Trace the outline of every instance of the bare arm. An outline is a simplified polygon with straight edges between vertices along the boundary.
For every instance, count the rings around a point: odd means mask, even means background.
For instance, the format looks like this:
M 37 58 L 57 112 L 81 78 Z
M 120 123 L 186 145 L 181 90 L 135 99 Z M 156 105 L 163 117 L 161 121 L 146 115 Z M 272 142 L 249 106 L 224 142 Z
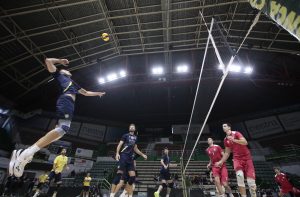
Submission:
M 117 147 L 116 153 L 119 154 L 120 152 L 120 150 L 122 146 L 124 143 L 124 141 L 120 141 Z
M 239 139 L 233 139 L 232 141 L 235 143 L 243 145 L 248 145 L 248 143 L 246 139 L 245 138 L 241 138 Z
M 211 166 L 211 162 L 212 163 L 210 158 L 209 164 L 208 162 L 207 168 L 208 170 Z
M 121 140 L 118 145 L 117 148 L 116 153 L 116 157 L 115 158 L 118 162 L 120 158 L 120 153 L 119 155 L 120 151 L 120 150 L 122 146 L 124 143 L 125 142 Z
M 104 93 L 106 92 L 96 92 L 88 91 L 82 88 L 79 90 L 79 93 L 85 96 L 100 96 L 100 97 L 106 94 Z
M 147 156 L 138 149 L 137 145 L 134 146 L 134 150 L 138 155 L 142 156 L 146 161 L 147 157 Z
M 69 62 L 67 59 L 62 59 L 50 58 L 46 58 L 45 62 L 47 70 L 51 73 L 56 72 L 57 68 L 56 68 L 55 64 L 63 64 L 65 66 L 70 63 Z
M 220 166 L 229 158 L 231 151 L 231 149 L 227 147 L 225 147 L 225 153 L 224 151 L 222 159 L 218 162 L 217 161 L 216 166 Z

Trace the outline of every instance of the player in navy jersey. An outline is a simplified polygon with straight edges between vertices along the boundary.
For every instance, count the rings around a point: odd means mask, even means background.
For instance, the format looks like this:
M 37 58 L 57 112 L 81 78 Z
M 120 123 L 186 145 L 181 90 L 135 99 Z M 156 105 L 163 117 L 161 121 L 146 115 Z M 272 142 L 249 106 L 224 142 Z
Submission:
M 170 162 L 170 158 L 168 154 L 168 150 L 169 151 L 167 147 L 164 148 L 164 153 L 161 159 L 160 164 L 161 162 L 160 176 L 161 184 L 158 189 L 154 194 L 155 197 L 159 197 L 159 195 L 163 188 L 167 188 L 167 192 L 166 197 L 169 197 L 172 187 L 173 189 L 174 184 L 170 174 L 169 168 L 171 167 L 175 167 L 178 165 L 174 164 L 171 164 Z
M 102 92 L 94 92 L 88 91 L 82 88 L 74 82 L 71 78 L 71 74 L 68 70 L 62 69 L 58 70 L 55 64 L 60 64 L 66 66 L 70 63 L 67 59 L 46 58 L 45 62 L 47 70 L 51 73 L 53 77 L 59 84 L 61 89 L 61 93 L 57 101 L 56 106 L 56 111 L 58 122 L 55 128 L 49 132 L 44 136 L 38 140 L 35 144 L 28 148 L 24 150 L 14 150 L 12 154 L 10 163 L 9 164 L 9 174 L 17 177 L 21 177 L 25 168 L 26 164 L 30 162 L 34 154 L 42 148 L 59 139 L 69 130 L 74 111 L 75 100 L 77 94 L 81 94 L 85 96 L 102 96 L 106 93 Z
M 129 129 L 129 133 L 123 135 L 117 147 L 116 154 L 116 160 L 119 161 L 118 169 L 117 174 L 113 181 L 112 186 L 110 197 L 114 197 L 116 192 L 116 188 L 120 181 L 122 177 L 122 174 L 128 172 L 129 176 L 128 181 L 129 188 L 128 186 L 128 193 L 129 197 L 132 197 L 133 193 L 133 186 L 132 186 L 135 181 L 136 173 L 135 175 L 135 170 L 133 154 L 135 153 L 141 156 L 146 160 L 147 156 L 140 151 L 137 146 L 137 136 L 134 134 L 136 130 L 136 128 L 134 124 L 130 124 Z

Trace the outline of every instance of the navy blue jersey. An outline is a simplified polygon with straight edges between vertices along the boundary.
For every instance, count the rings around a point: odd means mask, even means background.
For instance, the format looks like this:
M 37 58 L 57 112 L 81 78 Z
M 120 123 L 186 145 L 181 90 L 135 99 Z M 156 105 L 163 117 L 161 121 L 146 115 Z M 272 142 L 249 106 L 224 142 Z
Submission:
M 77 84 L 69 77 L 60 73 L 58 69 L 56 72 L 52 73 L 53 77 L 58 81 L 61 88 L 61 93 L 64 94 L 77 94 L 79 89 L 81 89 L 81 87 Z
M 129 133 L 122 135 L 121 141 L 125 142 L 124 143 L 122 148 L 120 152 L 122 154 L 126 154 L 127 156 L 132 158 L 132 157 L 134 153 L 134 147 L 136 144 L 137 140 L 137 136 L 133 135 L 132 135 Z
M 164 164 L 168 166 L 169 169 L 169 167 L 170 159 L 168 155 L 163 155 L 161 159 L 162 159 Z M 162 168 L 164 168 L 163 165 Z

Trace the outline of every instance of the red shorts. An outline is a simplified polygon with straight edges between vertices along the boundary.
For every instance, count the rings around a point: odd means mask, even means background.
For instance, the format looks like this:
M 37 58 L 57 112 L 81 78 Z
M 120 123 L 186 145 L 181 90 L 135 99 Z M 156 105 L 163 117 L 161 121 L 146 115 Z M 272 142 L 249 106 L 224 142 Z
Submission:
M 228 182 L 228 173 L 226 165 L 222 165 L 222 167 L 217 167 L 213 166 L 212 168 L 212 172 L 214 177 L 219 177 L 220 179 L 221 184 L 226 183 L 224 182 Z
M 245 177 L 255 179 L 255 171 L 254 167 L 253 162 L 251 159 L 245 160 L 243 160 L 233 159 L 234 170 L 237 172 L 238 170 L 242 170 L 244 174 Z

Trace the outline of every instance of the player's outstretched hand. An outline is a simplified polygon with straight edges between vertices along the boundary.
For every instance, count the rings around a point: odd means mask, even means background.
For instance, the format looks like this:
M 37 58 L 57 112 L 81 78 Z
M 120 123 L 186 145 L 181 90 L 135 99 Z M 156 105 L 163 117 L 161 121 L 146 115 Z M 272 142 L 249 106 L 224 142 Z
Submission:
M 60 62 L 62 65 L 67 66 L 68 66 L 69 62 L 67 59 L 61 59 Z
M 105 95 L 107 93 L 103 92 L 99 92 L 99 97 L 101 97 Z

